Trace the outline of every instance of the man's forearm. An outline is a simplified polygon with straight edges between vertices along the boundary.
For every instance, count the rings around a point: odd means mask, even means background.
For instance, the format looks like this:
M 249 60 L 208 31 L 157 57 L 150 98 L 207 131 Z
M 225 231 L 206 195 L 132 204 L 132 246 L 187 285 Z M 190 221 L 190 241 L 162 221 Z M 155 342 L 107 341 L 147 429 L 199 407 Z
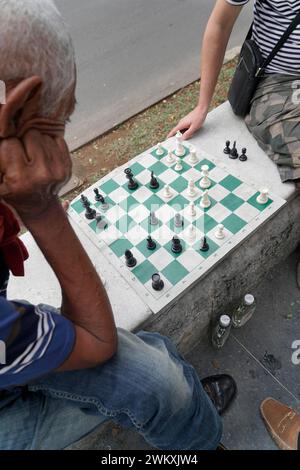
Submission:
M 54 271 L 61 285 L 63 300 L 62 313 L 75 323 L 88 331 L 102 341 L 107 342 L 114 341 L 116 336 L 115 326 L 111 306 L 105 290 L 97 273 L 71 226 L 66 215 L 59 202 L 55 201 L 41 218 L 30 220 L 23 220 L 28 229 L 33 236 L 48 262 Z
M 204 112 L 208 112 L 209 107 L 214 93 L 217 82 L 224 59 L 225 53 L 231 32 L 231 30 L 225 30 L 217 25 L 212 26 L 208 26 L 203 39 L 201 66 L 201 84 L 199 101 L 198 105 L 202 110 Z

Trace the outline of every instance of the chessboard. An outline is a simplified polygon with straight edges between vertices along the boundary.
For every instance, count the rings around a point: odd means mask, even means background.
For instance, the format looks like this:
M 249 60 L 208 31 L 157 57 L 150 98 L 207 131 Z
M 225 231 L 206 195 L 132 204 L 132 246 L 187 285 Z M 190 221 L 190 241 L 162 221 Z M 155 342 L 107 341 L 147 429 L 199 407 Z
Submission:
M 176 141 L 171 139 L 138 156 L 122 167 L 116 169 L 86 190 L 71 203 L 68 216 L 73 220 L 151 309 L 155 313 L 159 312 L 196 283 L 280 209 L 287 202 L 262 188 L 257 188 L 231 172 L 222 160 L 227 158 L 221 148 L 217 158 L 196 147 L 181 142 L 178 135 Z

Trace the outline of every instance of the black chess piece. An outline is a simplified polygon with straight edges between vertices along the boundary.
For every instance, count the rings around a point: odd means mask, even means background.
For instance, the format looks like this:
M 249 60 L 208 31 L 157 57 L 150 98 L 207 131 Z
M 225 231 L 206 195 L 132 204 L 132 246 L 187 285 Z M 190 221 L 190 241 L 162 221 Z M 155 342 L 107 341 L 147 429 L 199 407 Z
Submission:
M 175 215 L 174 220 L 174 224 L 176 228 L 180 228 L 183 227 L 183 220 L 182 216 L 178 213 L 176 214 Z
M 154 273 L 152 277 L 152 285 L 153 289 L 157 291 L 161 291 L 164 287 L 164 283 L 161 277 L 158 273 Z
M 236 142 L 235 140 L 233 147 L 230 152 L 229 157 L 229 158 L 233 159 L 237 159 L 239 155 L 238 156 L 238 152 L 236 146 Z
M 147 239 L 147 249 L 152 251 L 155 250 L 157 245 L 156 244 L 154 240 L 153 240 L 151 236 L 150 235 Z
M 200 251 L 205 252 L 207 252 L 209 249 L 209 245 L 208 245 L 206 237 L 205 236 L 201 239 L 200 246 Z
M 155 190 L 159 188 L 159 184 L 157 179 L 154 175 L 154 174 L 153 170 L 151 173 L 150 188 Z
M 87 204 L 86 209 L 85 216 L 88 220 L 92 220 L 95 219 L 96 215 L 96 210 L 92 209 L 89 204 L 88 206 Z
M 125 170 L 126 178 L 129 180 L 128 187 L 129 190 L 136 190 L 138 188 L 138 184 L 137 181 L 134 180 L 134 177 L 131 169 L 127 169 Z
M 90 203 L 87 197 L 83 194 L 81 196 L 81 200 L 83 207 L 87 208 L 88 207 L 90 206 Z
M 152 211 L 153 212 L 150 212 L 149 220 L 150 226 L 151 224 L 153 226 L 158 225 L 159 221 L 155 214 L 156 213 Z
M 100 194 L 99 189 L 95 188 L 94 191 L 95 195 L 95 199 L 97 202 L 101 202 L 103 198 L 104 197 Z
M 95 218 L 96 222 L 97 222 L 97 226 L 98 230 L 103 230 L 107 228 L 108 224 L 106 220 L 99 214 L 97 214 Z
M 223 151 L 225 153 L 223 154 L 229 155 L 231 151 L 230 145 L 230 141 L 228 141 L 230 140 L 226 141 L 226 146 Z
M 245 148 L 243 148 L 242 151 L 242 153 L 239 158 L 240 161 L 244 162 L 248 160 L 248 158 L 246 154 L 247 153 L 247 149 Z
M 178 237 L 174 236 L 172 240 L 172 247 L 171 249 L 173 253 L 177 254 L 181 253 L 183 249 L 182 246 L 180 239 Z
M 134 257 L 131 251 L 130 250 L 126 250 L 125 252 L 125 256 L 126 262 L 127 267 L 132 268 L 136 266 L 137 262 L 137 261 Z

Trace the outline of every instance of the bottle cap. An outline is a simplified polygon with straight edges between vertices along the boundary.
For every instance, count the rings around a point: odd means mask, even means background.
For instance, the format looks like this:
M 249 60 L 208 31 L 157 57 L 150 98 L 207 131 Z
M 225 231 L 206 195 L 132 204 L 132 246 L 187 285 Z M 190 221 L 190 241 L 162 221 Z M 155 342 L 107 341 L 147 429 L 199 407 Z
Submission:
M 249 306 L 253 305 L 253 304 L 255 301 L 255 299 L 253 295 L 251 294 L 247 294 L 244 299 L 245 305 Z
M 220 325 L 224 327 L 225 328 L 229 327 L 231 322 L 231 318 L 227 315 L 222 315 L 220 318 Z

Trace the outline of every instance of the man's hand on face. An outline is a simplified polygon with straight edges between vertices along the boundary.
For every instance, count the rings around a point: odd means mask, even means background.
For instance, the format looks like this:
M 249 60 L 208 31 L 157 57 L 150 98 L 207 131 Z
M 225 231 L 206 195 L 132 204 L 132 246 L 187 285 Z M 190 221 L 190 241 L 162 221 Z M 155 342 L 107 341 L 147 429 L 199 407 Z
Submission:
M 21 140 L 16 138 L 10 138 L 0 141 L 0 173 L 1 177 L 0 186 L 0 196 L 4 201 L 15 209 L 25 224 L 29 220 L 41 217 L 46 210 L 57 200 L 57 196 L 61 188 L 70 178 L 72 165 L 69 151 L 63 137 L 52 137 L 42 134 L 36 130 L 29 130 Z

